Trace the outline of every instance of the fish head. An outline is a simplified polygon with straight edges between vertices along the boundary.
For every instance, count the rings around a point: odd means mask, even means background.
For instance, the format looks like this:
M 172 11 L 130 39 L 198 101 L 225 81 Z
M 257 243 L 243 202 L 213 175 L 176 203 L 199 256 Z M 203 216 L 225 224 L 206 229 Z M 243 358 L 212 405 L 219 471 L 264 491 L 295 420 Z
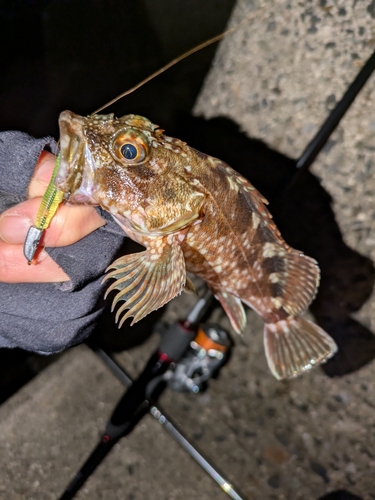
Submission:
M 116 119 L 113 114 L 103 115 L 81 116 L 69 111 L 65 111 L 60 114 L 59 122 L 60 134 L 60 165 L 55 180 L 56 187 L 69 195 L 69 202 L 73 204 L 99 204 L 98 193 L 103 187 L 103 173 L 110 177 L 118 166 L 130 167 L 138 164 L 147 159 L 149 144 L 147 137 L 138 129 L 128 126 L 126 119 Z
M 147 119 L 138 115 L 127 115 L 117 119 L 113 114 L 103 115 L 78 116 L 70 111 L 63 111 L 59 117 L 60 137 L 60 164 L 55 180 L 56 187 L 66 193 L 69 204 L 81 204 L 98 205 L 107 210 L 123 225 L 129 224 L 138 231 L 155 234 L 171 232 L 196 219 L 199 209 L 203 202 L 204 195 L 196 189 L 185 174 L 184 165 L 189 163 L 189 148 L 181 141 L 164 136 L 162 130 Z

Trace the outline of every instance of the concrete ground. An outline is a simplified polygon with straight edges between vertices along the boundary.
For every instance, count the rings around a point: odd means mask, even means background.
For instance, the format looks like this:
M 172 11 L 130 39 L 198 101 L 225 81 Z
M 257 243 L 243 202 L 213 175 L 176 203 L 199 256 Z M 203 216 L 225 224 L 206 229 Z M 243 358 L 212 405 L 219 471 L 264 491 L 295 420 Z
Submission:
M 227 475 L 248 499 L 287 500 L 317 499 L 331 492 L 344 489 L 348 494 L 330 498 L 375 500 L 375 429 L 374 394 L 375 366 L 372 362 L 340 377 L 328 378 L 320 368 L 296 380 L 279 383 L 270 376 L 263 353 L 261 320 L 249 310 L 247 328 L 242 339 L 238 338 L 231 360 L 206 393 L 195 395 L 166 392 L 161 399 L 163 406 L 185 432 Z M 298 157 L 327 114 L 375 48 L 375 3 L 369 0 L 358 2 L 322 0 L 318 3 L 270 0 L 255 18 L 243 25 L 239 31 L 223 42 L 195 109 L 209 117 L 220 115 L 229 116 L 251 137 L 259 138 L 275 149 L 294 158 Z M 0 408 L 0 464 L 0 497 L 6 499 L 56 499 L 96 442 L 115 403 L 123 392 L 122 386 L 87 347 L 81 346 L 66 353 Z M 87 483 L 78 497 L 88 499 L 162 500 L 228 498 L 151 417 L 147 416 L 131 435 L 116 447 Z M 312 168 L 333 199 L 333 209 L 345 242 L 358 252 L 374 260 L 375 227 L 373 223 L 375 210 L 374 109 L 375 97 L 373 76 Z M 158 341 L 154 336 L 146 344 L 119 355 L 125 367 L 134 375 L 139 371 Z M 370 330 L 375 328 L 374 295 L 352 317 Z M 172 302 L 164 318 L 173 321 L 192 298 L 184 295 Z M 256 2 L 239 1 L 232 22 L 238 21 L 261 5 Z M 228 320 L 216 309 L 213 319 L 228 328 Z M 342 276 L 351 270 L 342 268 Z
M 341 378 L 329 379 L 318 369 L 296 380 L 280 383 L 271 376 L 266 365 L 261 334 L 262 322 L 254 313 L 249 312 L 249 325 L 242 341 L 237 341 L 231 360 L 223 370 L 219 379 L 211 382 L 208 392 L 197 395 L 166 392 L 160 401 L 166 411 L 193 441 L 241 490 L 247 499 L 318 499 L 327 492 L 344 489 L 365 499 L 374 499 L 375 445 L 375 417 L 373 400 L 374 382 L 374 365 L 370 365 L 355 373 Z M 56 499 L 95 445 L 112 408 L 123 392 L 123 387 L 88 348 L 81 346 L 70 351 L 20 391 L 0 409 L 2 439 L 0 445 L 1 468 L 0 483 L 0 499 Z M 151 416 L 147 416 L 128 438 L 121 441 L 85 485 L 78 497 L 88 499 L 163 499 L 167 500 L 228 498 Z M 134 377 L 158 342 L 154 336 L 146 344 L 120 356 L 123 363 Z M 182 296 L 171 305 L 167 318 L 171 320 L 177 317 Z M 229 327 L 228 322 L 219 311 L 214 319 Z

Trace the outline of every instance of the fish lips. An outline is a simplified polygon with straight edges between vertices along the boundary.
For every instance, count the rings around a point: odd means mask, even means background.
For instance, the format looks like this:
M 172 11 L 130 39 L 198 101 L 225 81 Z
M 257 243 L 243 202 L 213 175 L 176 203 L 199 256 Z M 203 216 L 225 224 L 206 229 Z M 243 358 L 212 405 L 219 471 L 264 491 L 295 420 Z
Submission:
M 60 164 L 55 179 L 55 186 L 61 191 L 67 194 L 67 198 L 70 204 L 96 204 L 93 198 L 95 165 L 90 151 L 86 142 L 83 129 L 84 125 L 84 119 L 75 114 L 70 111 L 65 111 L 60 114 L 59 120 L 60 136 Z

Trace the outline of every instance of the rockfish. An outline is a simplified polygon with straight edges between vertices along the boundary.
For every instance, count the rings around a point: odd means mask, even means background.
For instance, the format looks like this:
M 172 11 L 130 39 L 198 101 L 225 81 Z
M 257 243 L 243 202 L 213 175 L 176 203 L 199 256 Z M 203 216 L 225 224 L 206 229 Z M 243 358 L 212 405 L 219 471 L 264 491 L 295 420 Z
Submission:
M 265 206 L 267 202 L 248 181 L 225 163 L 191 148 L 180 140 L 163 135 L 164 131 L 144 117 L 131 114 L 117 119 L 113 114 L 82 117 L 65 110 L 60 116 L 61 162 L 55 183 L 58 189 L 69 194 L 69 204 L 98 205 L 110 213 L 128 236 L 145 247 L 146 251 L 121 257 L 112 264 L 106 278 L 116 279 L 107 291 L 119 290 L 112 305 L 125 301 L 117 311 L 116 322 L 127 308 L 119 324 L 132 315 L 134 324 L 152 311 L 161 307 L 185 289 L 194 288 L 185 272 L 192 272 L 205 281 L 226 312 L 235 331 L 240 332 L 247 322 L 242 302 L 251 307 L 264 319 L 264 342 L 267 360 L 272 372 L 277 379 L 291 378 L 330 358 L 338 349 L 329 335 L 315 324 L 300 317 L 315 297 L 320 274 L 315 260 L 288 246 L 281 236 Z

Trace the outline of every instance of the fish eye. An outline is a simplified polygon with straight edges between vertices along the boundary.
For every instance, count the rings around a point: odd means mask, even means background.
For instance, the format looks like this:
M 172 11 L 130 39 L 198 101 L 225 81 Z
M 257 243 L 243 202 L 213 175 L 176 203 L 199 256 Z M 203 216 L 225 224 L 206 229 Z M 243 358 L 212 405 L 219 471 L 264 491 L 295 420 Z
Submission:
M 128 165 L 137 164 L 141 163 L 147 156 L 149 151 L 149 147 L 147 139 L 142 132 L 132 129 L 128 129 L 119 133 L 113 138 L 112 147 L 112 155 L 117 160 Z
M 133 144 L 129 143 L 127 143 L 122 146 L 120 150 L 123 157 L 127 160 L 132 160 L 136 158 L 138 153 L 137 149 Z

